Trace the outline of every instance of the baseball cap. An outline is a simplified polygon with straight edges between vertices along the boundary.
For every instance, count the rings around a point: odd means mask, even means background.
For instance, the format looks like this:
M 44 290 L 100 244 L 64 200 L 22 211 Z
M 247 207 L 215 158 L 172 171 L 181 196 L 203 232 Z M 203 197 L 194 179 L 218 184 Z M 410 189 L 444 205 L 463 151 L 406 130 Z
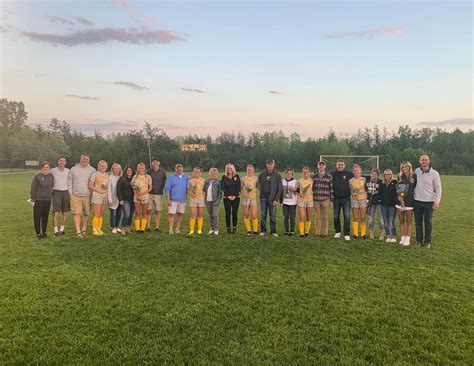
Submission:
M 266 162 L 266 164 L 275 164 L 275 161 L 272 159 L 267 159 Z

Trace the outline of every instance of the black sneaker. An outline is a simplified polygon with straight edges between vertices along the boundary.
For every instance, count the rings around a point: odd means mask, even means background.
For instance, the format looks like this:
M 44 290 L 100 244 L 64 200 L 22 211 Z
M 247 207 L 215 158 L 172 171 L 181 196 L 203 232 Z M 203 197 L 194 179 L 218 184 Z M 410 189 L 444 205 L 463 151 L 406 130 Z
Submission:
M 236 228 L 234 228 L 236 227 L 232 228 L 232 234 L 236 234 Z
M 65 235 L 65 231 L 59 231 L 60 235 L 61 236 Z
M 57 232 L 55 232 L 54 235 L 55 236 L 57 237 L 61 235 L 61 232 L 59 231 Z
M 424 246 L 423 243 L 417 241 L 415 245 L 417 246 L 415 247 L 419 247 Z
M 160 232 L 160 228 L 155 228 L 155 232 L 159 232 L 158 233 Z
M 358 236 L 354 235 L 353 234 L 353 239 L 357 240 L 360 238 Z
M 309 237 L 309 233 L 305 233 L 304 235 L 305 237 Z
M 253 234 L 255 235 L 259 235 L 259 232 L 258 231 L 254 231 Z
M 229 227 L 227 227 L 227 234 L 231 234 L 232 232 L 231 228 Z
M 47 234 L 45 233 L 42 234 L 42 239 L 47 239 Z
M 294 236 L 294 232 L 289 232 L 289 234 L 287 234 L 291 237 Z
M 146 232 L 151 232 L 151 230 L 152 229 L 148 228 L 147 227 Z
M 300 238 L 305 238 L 305 235 L 304 234 L 300 234 Z
M 37 241 L 38 240 L 44 239 L 43 238 L 41 234 L 37 234 L 36 237 Z
M 248 236 L 252 235 L 251 234 L 251 231 L 247 231 L 246 234 Z
M 365 235 L 361 237 L 362 240 L 366 240 L 367 238 Z

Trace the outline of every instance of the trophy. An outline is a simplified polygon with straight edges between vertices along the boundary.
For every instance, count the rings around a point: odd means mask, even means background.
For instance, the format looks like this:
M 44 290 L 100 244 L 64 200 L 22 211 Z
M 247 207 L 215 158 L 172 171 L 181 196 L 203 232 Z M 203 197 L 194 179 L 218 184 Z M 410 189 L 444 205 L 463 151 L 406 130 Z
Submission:
M 408 186 L 404 184 L 398 184 L 397 187 L 397 200 L 402 208 L 405 208 L 405 204 L 404 200 L 406 195 L 406 193 Z

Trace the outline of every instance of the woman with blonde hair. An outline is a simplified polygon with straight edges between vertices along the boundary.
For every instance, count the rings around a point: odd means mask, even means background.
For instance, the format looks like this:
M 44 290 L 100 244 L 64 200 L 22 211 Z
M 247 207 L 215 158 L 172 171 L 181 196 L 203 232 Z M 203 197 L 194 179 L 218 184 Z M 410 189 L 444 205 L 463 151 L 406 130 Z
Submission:
M 188 194 L 190 198 L 189 205 L 191 212 L 189 224 L 189 234 L 191 237 L 194 233 L 196 218 L 197 216 L 198 226 L 197 234 L 200 235 L 202 234 L 203 221 L 203 210 L 205 205 L 204 196 L 204 188 L 205 180 L 202 176 L 202 169 L 196 166 L 193 170 L 193 175 L 188 181 Z
M 252 219 L 253 233 L 258 234 L 257 204 L 257 192 L 258 178 L 254 174 L 254 166 L 250 163 L 247 167 L 247 175 L 241 179 L 241 192 L 243 196 L 242 204 L 244 213 L 244 222 L 246 231 L 246 235 L 251 235 L 251 225 L 250 216 Z
M 296 188 L 298 192 L 297 197 L 297 204 L 299 215 L 299 231 L 300 237 L 305 237 L 309 236 L 310 229 L 311 225 L 311 221 L 312 211 L 314 206 L 313 201 L 313 181 L 311 177 L 311 172 L 308 166 L 302 169 L 302 177 L 298 179 L 296 184 Z
M 355 164 L 352 169 L 353 177 L 349 181 L 349 185 L 351 193 L 351 204 L 353 212 L 353 222 L 352 222 L 354 238 L 357 239 L 366 239 L 366 222 L 367 200 L 366 182 L 366 178 L 362 176 L 361 165 Z M 360 237 L 359 234 L 359 227 L 360 229 Z
M 397 236 L 395 220 L 396 216 L 396 210 L 395 206 L 397 202 L 397 190 L 396 192 L 397 181 L 393 179 L 393 173 L 389 168 L 384 171 L 383 179 L 380 187 L 380 191 L 382 208 L 382 213 L 384 222 L 385 234 L 387 243 L 396 243 L 396 238 Z
M 397 216 L 399 217 L 400 225 L 401 239 L 399 243 L 404 246 L 409 246 L 412 228 L 412 222 L 414 202 L 414 191 L 417 181 L 417 176 L 414 174 L 412 166 L 410 162 L 405 160 L 401 164 L 396 188 L 397 196 L 397 203 L 395 206 L 397 209 Z
M 209 235 L 218 235 L 219 227 L 219 217 L 218 213 L 222 194 L 221 182 L 217 179 L 218 175 L 218 169 L 213 167 L 209 171 L 209 179 L 206 180 L 204 186 L 205 202 L 207 210 L 209 215 L 210 220 L 210 228 Z
M 117 184 L 122 174 L 122 168 L 120 164 L 114 163 L 111 168 L 111 173 L 109 177 L 108 192 L 108 204 L 110 216 L 110 223 L 112 230 L 112 234 L 121 233 L 122 230 L 119 226 L 122 211 L 122 207 L 119 203 L 119 200 L 117 192 Z
M 152 190 L 152 181 L 150 176 L 146 172 L 146 167 L 144 163 L 140 163 L 137 165 L 137 169 L 136 173 L 132 179 L 131 184 L 134 191 L 135 219 L 135 231 L 138 233 L 142 233 L 145 231 L 147 223 L 147 211 L 150 200 L 149 192 Z
M 227 230 L 227 234 L 235 234 L 236 232 L 238 217 L 238 210 L 240 201 L 240 197 L 241 181 L 239 176 L 236 172 L 235 166 L 231 163 L 228 163 L 225 168 L 225 175 L 222 176 L 221 182 L 224 199 L 225 215 Z M 231 220 L 231 215 L 232 217 L 232 223 Z
M 106 171 L 107 171 L 108 165 L 106 161 L 102 160 L 98 163 L 96 172 L 92 174 L 89 180 L 89 188 L 92 192 L 92 197 L 91 202 L 93 206 L 94 212 L 94 216 L 92 222 L 93 231 L 92 234 L 95 235 L 103 235 L 102 227 L 103 223 L 103 216 L 106 204 L 107 204 L 107 196 L 109 181 L 109 177 Z

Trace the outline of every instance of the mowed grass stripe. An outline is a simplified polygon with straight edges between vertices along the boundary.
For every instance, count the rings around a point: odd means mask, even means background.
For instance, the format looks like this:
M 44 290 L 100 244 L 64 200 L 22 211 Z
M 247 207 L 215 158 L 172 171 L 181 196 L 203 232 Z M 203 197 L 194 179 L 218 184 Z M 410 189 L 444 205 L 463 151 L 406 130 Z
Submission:
M 442 208 L 434 217 L 433 247 L 429 250 L 371 241 L 353 241 L 349 244 L 333 239 L 325 242 L 313 239 L 230 236 L 224 234 L 223 206 L 221 209 L 221 236 L 188 237 L 154 233 L 121 237 L 109 235 L 78 240 L 72 237 L 72 226 L 68 225 L 68 236 L 39 242 L 34 237 L 31 209 L 26 205 L 31 174 L 2 175 L 0 209 L 2 214 L 1 227 L 0 287 L 1 295 L 0 362 L 5 363 L 78 363 L 110 364 L 121 363 L 264 363 L 293 364 L 336 363 L 353 364 L 376 363 L 470 364 L 472 360 L 473 292 L 472 249 L 473 177 L 443 177 L 444 193 Z M 281 213 L 279 209 L 277 226 L 282 230 Z M 243 219 L 238 230 L 243 233 Z

